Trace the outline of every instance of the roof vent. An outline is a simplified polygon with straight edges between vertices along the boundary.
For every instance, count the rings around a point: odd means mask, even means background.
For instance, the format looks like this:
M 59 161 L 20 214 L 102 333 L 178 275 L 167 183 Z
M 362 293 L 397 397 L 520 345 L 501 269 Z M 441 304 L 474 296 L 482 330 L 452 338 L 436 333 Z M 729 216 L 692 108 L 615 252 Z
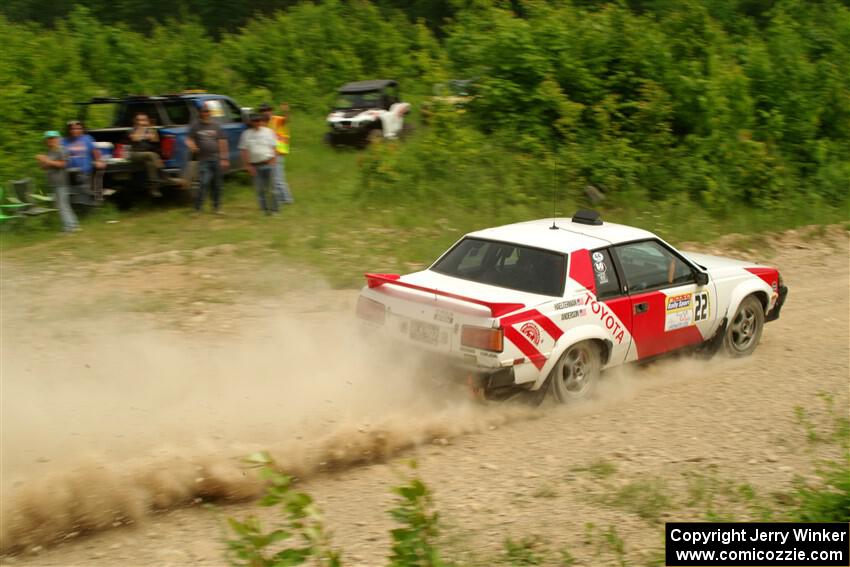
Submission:
M 579 209 L 571 219 L 573 223 L 598 226 L 602 225 L 603 223 L 599 212 L 593 210 Z

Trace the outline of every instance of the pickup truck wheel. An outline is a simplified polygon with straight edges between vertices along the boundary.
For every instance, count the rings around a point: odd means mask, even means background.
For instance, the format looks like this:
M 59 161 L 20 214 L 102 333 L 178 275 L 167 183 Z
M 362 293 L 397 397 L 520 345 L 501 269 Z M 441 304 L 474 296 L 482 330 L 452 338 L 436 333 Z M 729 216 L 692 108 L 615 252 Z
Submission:
M 764 310 L 760 301 L 755 296 L 749 295 L 742 301 L 728 326 L 724 340 L 724 349 L 727 354 L 733 357 L 740 357 L 749 356 L 756 348 L 760 340 L 764 324 Z
M 584 341 L 569 347 L 560 358 L 552 370 L 549 377 L 549 388 L 556 400 L 561 403 L 567 403 L 589 397 L 594 389 L 601 373 L 601 359 L 598 346 L 590 341 Z

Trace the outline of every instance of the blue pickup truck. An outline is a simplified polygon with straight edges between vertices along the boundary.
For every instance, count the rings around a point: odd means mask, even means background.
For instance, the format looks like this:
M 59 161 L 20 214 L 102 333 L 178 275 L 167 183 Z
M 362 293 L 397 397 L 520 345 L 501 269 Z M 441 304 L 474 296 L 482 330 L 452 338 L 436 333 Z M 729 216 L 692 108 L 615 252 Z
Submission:
M 158 131 L 160 142 L 158 151 L 165 165 L 161 173 L 166 183 L 163 189 L 185 190 L 190 188 L 195 170 L 192 161 L 192 156 L 185 143 L 190 125 L 198 119 L 198 108 L 205 103 L 211 108 L 213 118 L 218 121 L 227 136 L 230 154 L 231 172 L 242 168 L 241 157 L 237 147 L 240 136 L 247 126 L 247 114 L 249 109 L 239 107 L 230 97 L 197 91 L 154 96 L 98 97 L 81 103 L 80 119 L 96 142 L 107 164 L 101 183 L 103 188 L 110 190 L 125 200 L 131 194 L 144 187 L 144 172 L 139 166 L 128 161 L 129 135 L 135 115 L 141 112 L 147 114 L 152 124 Z

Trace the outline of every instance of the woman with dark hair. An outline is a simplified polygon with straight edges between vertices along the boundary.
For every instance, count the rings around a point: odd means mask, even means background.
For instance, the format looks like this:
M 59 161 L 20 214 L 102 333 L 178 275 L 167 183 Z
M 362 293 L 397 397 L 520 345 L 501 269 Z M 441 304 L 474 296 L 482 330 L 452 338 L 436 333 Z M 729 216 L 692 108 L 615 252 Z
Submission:
M 90 205 L 95 203 L 91 187 L 91 175 L 94 168 L 101 169 L 106 165 L 101 161 L 100 151 L 96 148 L 94 139 L 84 131 L 81 121 L 74 120 L 67 123 L 66 137 L 63 141 L 63 146 L 67 155 L 66 168 L 69 178 L 69 185 L 73 188 L 72 201 L 77 203 Z
M 157 130 L 152 127 L 147 113 L 140 112 L 135 115 L 133 128 L 129 135 L 131 148 L 130 159 L 132 163 L 142 164 L 145 169 L 149 194 L 154 197 L 160 197 L 159 184 L 159 170 L 164 166 L 156 150 L 159 139 Z

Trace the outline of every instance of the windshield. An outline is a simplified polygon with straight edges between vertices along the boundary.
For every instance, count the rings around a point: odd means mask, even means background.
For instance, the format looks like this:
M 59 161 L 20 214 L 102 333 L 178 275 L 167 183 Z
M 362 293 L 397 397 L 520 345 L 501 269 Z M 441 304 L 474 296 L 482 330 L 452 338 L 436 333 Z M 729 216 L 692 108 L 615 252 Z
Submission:
M 339 94 L 334 108 L 341 109 L 368 108 L 374 108 L 381 107 L 381 91 L 371 91 L 373 92 L 353 93 Z
M 563 293 L 567 262 L 565 254 L 514 244 L 474 238 L 465 238 L 440 259 L 430 268 L 435 272 L 476 282 L 532 293 L 560 297 Z

